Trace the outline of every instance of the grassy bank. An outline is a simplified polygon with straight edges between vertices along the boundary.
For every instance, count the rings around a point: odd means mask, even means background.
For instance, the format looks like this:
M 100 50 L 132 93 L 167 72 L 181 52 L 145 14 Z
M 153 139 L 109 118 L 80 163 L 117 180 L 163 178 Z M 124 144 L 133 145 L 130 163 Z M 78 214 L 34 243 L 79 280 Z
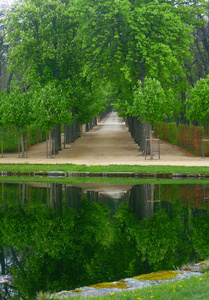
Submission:
M 126 291 L 120 293 L 110 294 L 106 296 L 90 297 L 84 298 L 88 300 L 92 299 L 97 300 L 119 300 L 123 299 L 140 300 L 151 300 L 149 299 L 158 300 L 178 300 L 176 299 L 186 300 L 209 299 L 209 291 L 208 287 L 209 277 L 209 273 L 202 276 L 197 276 L 186 279 L 179 281 L 174 281 L 167 283 L 156 285 L 142 289 L 128 292 Z M 39 300 L 47 300 L 51 299 L 55 300 L 60 299 L 70 300 L 73 297 L 57 298 L 49 298 L 51 297 L 46 295 L 41 294 L 36 298 Z M 80 300 L 85 299 L 78 296 L 75 299 Z
M 139 172 L 148 173 L 184 173 L 205 174 L 209 174 L 209 167 L 201 166 L 195 167 L 189 166 L 191 167 L 183 166 L 157 166 L 151 165 L 147 166 L 131 165 L 119 165 L 97 166 L 76 165 L 72 164 L 53 164 L 55 165 L 49 164 L 0 164 L 0 171 L 12 171 L 16 172 L 23 171 L 59 171 L 68 172 L 72 171 L 81 172 L 134 172 L 141 173 Z

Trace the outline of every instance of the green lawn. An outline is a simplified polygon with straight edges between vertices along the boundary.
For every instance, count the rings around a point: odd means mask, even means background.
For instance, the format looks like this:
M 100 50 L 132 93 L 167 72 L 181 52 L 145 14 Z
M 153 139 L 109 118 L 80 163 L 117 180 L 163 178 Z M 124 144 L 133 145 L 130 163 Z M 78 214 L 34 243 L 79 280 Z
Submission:
M 147 166 L 131 165 L 119 165 L 97 166 L 76 165 L 72 164 L 0 164 L 0 171 L 16 171 L 14 172 L 22 171 L 59 171 L 68 172 L 72 171 L 81 172 L 126 172 L 149 173 L 184 173 L 205 174 L 209 174 L 209 167 L 196 167 L 174 166 L 159 166 L 151 165 Z
M 149 299 L 158 300 L 196 300 L 200 299 L 204 300 L 209 299 L 209 291 L 208 287 L 209 279 L 209 273 L 202 276 L 197 276 L 186 279 L 179 281 L 174 281 L 167 283 L 158 285 L 154 285 L 143 289 L 131 291 L 129 292 L 125 291 L 120 293 L 110 294 L 106 296 L 93 297 L 89 297 L 85 298 L 88 300 L 92 299 L 97 300 L 119 300 L 123 299 L 140 300 L 151 300 Z M 63 299 L 67 300 L 74 299 L 74 297 L 57 298 L 53 297 L 50 298 L 49 294 L 40 294 L 37 298 L 39 300 L 47 300 L 51 299 L 54 300 Z M 84 299 L 84 298 L 78 296 L 75 298 L 78 300 Z

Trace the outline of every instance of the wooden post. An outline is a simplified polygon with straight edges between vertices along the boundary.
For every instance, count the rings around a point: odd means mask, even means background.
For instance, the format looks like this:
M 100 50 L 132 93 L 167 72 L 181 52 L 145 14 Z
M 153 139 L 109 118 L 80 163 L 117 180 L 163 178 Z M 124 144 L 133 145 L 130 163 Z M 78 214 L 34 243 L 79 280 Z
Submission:
M 53 149 L 54 157 L 55 159 L 55 138 L 54 136 L 52 143 Z
M 204 157 L 204 131 L 203 133 L 203 159 Z
M 46 139 L 46 158 L 48 158 L 48 139 Z
M 25 140 L 25 145 L 26 157 L 27 159 L 27 137 Z
M 159 134 L 158 136 L 158 156 L 160 160 L 160 145 Z
M 1 148 L 2 158 L 3 156 L 3 138 L 1 141 Z
M 20 157 L 20 145 L 19 136 L 18 138 L 18 149 L 19 159 Z
M 150 160 L 153 160 L 153 147 L 152 149 L 153 145 L 152 142 L 153 144 L 152 133 L 152 129 L 150 124 Z
M 52 158 L 52 143 L 51 132 L 51 128 L 49 131 L 49 146 L 50 158 Z
M 146 160 L 147 148 L 147 137 L 145 140 L 145 158 Z
M 21 129 L 21 140 L 22 154 L 22 158 L 24 158 L 24 142 L 23 129 Z
M 66 138 L 65 129 L 64 131 L 64 135 L 63 148 L 65 149 L 66 142 Z

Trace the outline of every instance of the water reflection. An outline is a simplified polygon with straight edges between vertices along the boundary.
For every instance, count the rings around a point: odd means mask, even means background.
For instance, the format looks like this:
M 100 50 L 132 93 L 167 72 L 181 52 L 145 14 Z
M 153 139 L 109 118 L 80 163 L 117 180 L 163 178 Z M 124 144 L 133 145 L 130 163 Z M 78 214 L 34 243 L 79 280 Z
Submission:
M 2 183 L 0 187 L 0 275 L 12 275 L 13 280 L 5 284 L 0 284 L 0 299 L 34 299 L 37 291 L 57 291 L 65 289 L 70 289 L 98 282 L 115 280 L 157 270 L 168 269 L 185 264 L 188 260 L 205 258 L 209 256 L 209 222 L 208 217 L 209 185 L 163 185 L 151 184 L 123 185 L 93 184 L 89 183 L 77 184 L 35 183 Z

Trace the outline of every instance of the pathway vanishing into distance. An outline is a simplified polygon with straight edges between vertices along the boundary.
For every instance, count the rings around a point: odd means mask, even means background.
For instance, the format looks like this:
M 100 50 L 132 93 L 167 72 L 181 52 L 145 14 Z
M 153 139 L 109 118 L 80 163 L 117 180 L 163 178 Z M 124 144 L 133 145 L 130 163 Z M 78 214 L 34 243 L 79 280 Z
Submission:
M 123 121 L 123 124 L 121 120 L 118 116 L 116 112 L 113 112 L 109 114 L 107 118 L 105 118 L 103 122 L 99 128 L 98 129 L 99 133 L 104 132 L 108 133 L 113 132 L 124 131 L 124 127 L 125 123 Z
M 61 159 L 65 159 L 74 161 L 75 163 L 96 164 L 112 164 L 116 163 L 124 164 L 128 160 L 135 160 L 135 158 L 141 154 L 138 146 L 132 139 L 128 130 L 125 125 L 118 116 L 116 112 L 112 112 L 100 123 L 94 128 L 90 131 L 83 134 L 81 138 L 79 139 L 73 144 L 69 146 L 69 149 L 63 150 L 57 155 Z
M 132 138 L 124 122 L 118 116 L 116 112 L 113 112 L 109 114 L 90 131 L 82 133 L 81 137 L 72 144 L 67 144 L 65 149 L 63 149 L 52 159 L 46 157 L 46 143 L 44 142 L 38 144 L 30 147 L 28 151 L 28 158 L 19 158 L 17 153 L 9 154 L 5 153 L 3 157 L 0 157 L 0 163 L 19 163 L 42 164 L 62 164 L 67 163 L 93 165 L 125 164 L 134 165 L 162 165 L 209 166 L 209 158 L 196 157 L 180 148 L 167 142 L 160 140 L 160 146 L 161 160 L 158 159 L 157 144 L 154 147 L 154 159 L 150 160 L 148 156 L 146 160 L 139 148 Z

